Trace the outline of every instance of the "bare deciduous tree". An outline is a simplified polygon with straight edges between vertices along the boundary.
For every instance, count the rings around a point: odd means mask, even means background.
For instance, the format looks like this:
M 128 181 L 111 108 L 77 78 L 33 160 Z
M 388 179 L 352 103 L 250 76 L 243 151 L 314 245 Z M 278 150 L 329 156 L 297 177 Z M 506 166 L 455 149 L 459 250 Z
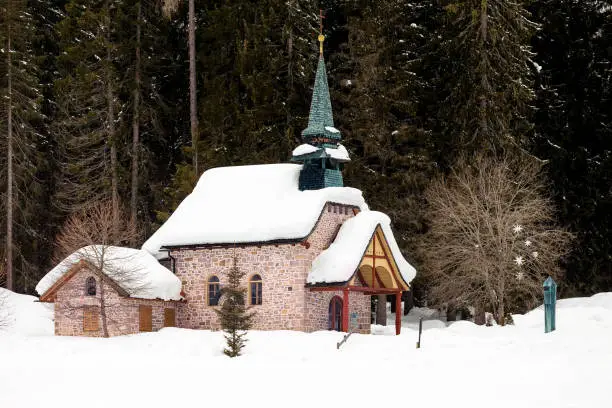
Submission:
M 434 302 L 473 306 L 491 310 L 503 326 L 507 311 L 520 311 L 537 303 L 541 297 L 543 280 L 549 275 L 557 279 L 561 277 L 558 260 L 568 250 L 571 235 L 555 225 L 553 206 L 544 194 L 544 182 L 540 164 L 531 159 L 512 158 L 508 156 L 498 159 L 481 154 L 471 158 L 460 159 L 448 177 L 442 177 L 432 182 L 426 194 L 429 206 L 430 229 L 422 246 L 426 274 L 430 284 L 430 296 Z
M 124 211 L 119 211 L 119 223 L 123 228 L 117 229 L 116 209 L 114 200 L 108 200 L 91 206 L 74 214 L 68 218 L 56 240 L 56 249 L 55 258 L 58 263 L 72 253 L 77 258 L 86 260 L 91 266 L 97 270 L 99 276 L 112 276 L 113 281 L 123 288 L 130 288 L 130 292 L 134 292 L 146 290 L 146 283 L 142 279 L 141 269 L 132 267 L 127 269 L 126 264 L 134 265 L 136 261 L 131 254 L 116 247 L 137 240 L 138 233 L 133 224 L 129 222 L 129 215 Z M 110 303 L 105 292 L 105 285 L 100 283 L 99 289 L 100 313 L 104 338 L 109 336 L 108 324 L 111 319 L 108 313 L 108 309 L 120 305 Z M 66 305 L 60 312 L 70 317 L 79 316 L 84 306 L 81 301 L 74 304 Z

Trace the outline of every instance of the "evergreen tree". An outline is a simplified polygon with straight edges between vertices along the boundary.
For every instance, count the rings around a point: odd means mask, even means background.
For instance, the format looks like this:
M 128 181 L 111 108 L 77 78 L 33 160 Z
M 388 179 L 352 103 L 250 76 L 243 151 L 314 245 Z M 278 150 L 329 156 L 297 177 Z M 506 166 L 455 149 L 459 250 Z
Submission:
M 35 149 L 41 142 L 42 136 L 37 132 L 43 117 L 40 110 L 41 94 L 38 77 L 39 73 L 33 43 L 36 32 L 36 27 L 26 0 L 5 0 L 0 3 L 0 145 L 1 153 L 0 160 L 2 171 L 2 203 L 4 210 L 2 220 L 5 227 L 3 255 L 7 289 L 14 290 L 19 274 L 19 286 L 23 287 L 30 276 L 31 262 L 30 243 L 35 237 L 34 218 L 37 196 L 40 190 L 35 176 L 39 159 Z
M 275 163 L 287 161 L 307 120 L 310 92 L 316 61 L 316 31 L 318 10 L 312 2 L 295 0 L 285 4 L 270 0 L 254 3 L 244 0 L 222 2 L 207 2 L 199 11 L 198 50 L 198 80 L 201 97 L 198 103 L 200 110 L 200 143 L 198 148 L 200 171 L 213 167 L 246 164 Z M 173 183 L 163 201 L 168 204 L 164 210 L 157 213 L 162 222 L 168 215 L 193 188 L 196 178 L 190 156 L 195 153 L 191 147 L 183 148 L 185 158 L 176 167 Z
M 119 215 L 119 180 L 121 173 L 119 158 L 121 143 L 118 132 L 123 116 L 123 107 L 118 97 L 120 86 L 117 70 L 116 19 L 117 4 L 111 1 L 72 0 L 66 6 L 66 16 L 57 26 L 59 41 L 62 52 L 58 60 L 59 77 L 55 82 L 55 96 L 57 107 L 57 117 L 52 129 L 58 140 L 58 161 L 60 172 L 55 199 L 57 207 L 67 213 L 80 209 L 92 202 L 110 198 L 114 202 L 115 215 Z
M 230 357 L 235 357 L 239 356 L 246 343 L 246 331 L 250 328 L 252 319 L 255 314 L 247 312 L 245 304 L 245 295 L 246 291 L 241 285 L 241 281 L 246 275 L 238 268 L 236 257 L 228 274 L 228 285 L 221 289 L 222 299 L 222 305 L 220 309 L 216 311 L 220 319 L 221 326 L 225 333 L 225 337 L 227 342 L 227 348 L 224 349 L 224 353 Z
M 444 0 L 446 16 L 439 38 L 435 37 L 430 40 L 436 68 L 435 75 L 436 93 L 435 108 L 437 112 L 433 138 L 440 163 L 447 167 L 460 151 L 469 152 L 485 149 L 498 153 L 509 147 L 521 147 L 528 137 L 532 127 L 530 119 L 533 96 L 532 54 L 529 48 L 530 40 L 536 26 L 531 20 L 521 1 L 493 0 L 470 0 L 461 2 Z
M 116 16 L 117 32 L 115 41 L 117 45 L 117 71 L 123 73 L 120 77 L 119 99 L 124 107 L 122 114 L 123 119 L 118 130 L 123 152 L 120 156 L 123 168 L 130 169 L 123 182 L 125 193 L 129 191 L 130 201 L 130 223 L 133 227 L 148 224 L 155 194 L 158 194 L 159 185 L 168 181 L 169 164 L 173 162 L 175 150 L 171 148 L 176 137 L 173 127 L 181 118 L 176 118 L 180 103 L 172 104 L 166 88 L 170 86 L 180 68 L 173 61 L 173 57 L 180 51 L 173 51 L 172 32 L 168 19 L 164 17 L 158 4 L 136 0 L 123 1 Z M 172 88 L 173 94 L 177 90 Z
M 612 169 L 612 52 L 612 9 L 606 1 L 541 0 L 533 3 L 532 11 L 543 26 L 534 39 L 534 46 L 541 69 L 537 91 L 536 139 L 532 145 L 535 154 L 548 161 L 547 168 L 553 194 L 562 220 L 577 235 L 574 249 L 565 262 L 570 293 L 586 295 L 601 291 L 612 290 L 612 245 L 610 241 L 612 234 L 612 193 L 610 189 Z
M 348 164 L 345 173 L 346 184 L 363 190 L 369 205 L 390 215 L 402 250 L 413 263 L 419 263 L 415 256 L 416 244 L 424 229 L 423 207 L 423 191 L 434 169 L 431 157 L 431 144 L 424 126 L 427 122 L 419 114 L 418 108 L 427 80 L 420 69 L 419 53 L 430 33 L 435 7 L 429 1 L 415 6 L 408 1 L 383 0 L 344 4 L 342 8 L 330 1 L 325 22 L 330 32 L 325 50 L 329 54 L 330 84 L 336 118 L 351 154 L 352 161 Z

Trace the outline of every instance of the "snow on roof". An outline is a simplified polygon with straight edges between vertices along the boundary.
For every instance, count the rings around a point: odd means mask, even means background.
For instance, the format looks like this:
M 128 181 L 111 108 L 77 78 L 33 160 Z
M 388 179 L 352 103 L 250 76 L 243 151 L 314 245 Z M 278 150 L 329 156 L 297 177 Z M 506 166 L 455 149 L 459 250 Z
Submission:
M 406 261 L 400 251 L 390 227 L 390 218 L 383 213 L 375 211 L 362 211 L 355 216 L 345 221 L 342 225 L 334 242 L 314 260 L 307 280 L 308 284 L 346 282 L 354 275 L 367 248 L 376 227 L 380 225 L 387 241 L 393 257 L 404 280 L 409 283 L 413 280 L 416 274 L 415 268 Z
M 338 148 L 327 148 L 325 149 L 327 154 L 332 158 L 337 160 L 346 161 L 350 161 L 350 159 L 349 154 L 347 150 L 342 144 L 338 144 Z
M 170 217 L 141 247 L 154 255 L 162 247 L 181 246 L 185 245 L 247 243 L 304 238 L 312 231 L 326 202 L 331 202 L 357 206 L 363 210 L 368 208 L 360 190 L 347 187 L 331 187 L 318 190 L 300 191 L 298 187 L 299 174 L 303 166 L 296 164 L 272 164 L 266 165 L 239 166 L 216 168 L 206 171 L 201 177 L 193 192 L 183 201 Z
M 149 252 L 141 250 L 121 247 L 96 245 L 84 247 L 67 257 L 44 276 L 36 287 L 37 293 L 42 296 L 46 292 L 77 263 L 82 260 L 87 260 L 96 267 L 103 265 L 103 273 L 114 281 L 132 297 L 148 299 L 181 300 L 181 281 L 173 273 L 159 263 Z
M 295 156 L 300 156 L 313 153 L 319 150 L 317 147 L 309 144 L 301 144 L 293 150 L 292 155 Z

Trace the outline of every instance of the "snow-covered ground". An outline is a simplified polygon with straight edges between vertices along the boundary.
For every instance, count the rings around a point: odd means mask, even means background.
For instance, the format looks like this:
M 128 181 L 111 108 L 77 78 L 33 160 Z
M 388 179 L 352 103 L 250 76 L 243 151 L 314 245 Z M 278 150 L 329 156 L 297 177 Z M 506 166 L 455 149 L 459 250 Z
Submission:
M 160 332 L 105 339 L 69 338 L 35 335 L 32 329 L 40 323 L 40 334 L 48 333 L 50 325 L 48 311 L 41 305 L 14 295 L 12 304 L 29 312 L 18 311 L 15 316 L 26 321 L 13 327 L 31 327 L 26 331 L 13 329 L 0 335 L 0 407 L 168 407 L 181 406 L 292 407 L 333 406 L 360 407 L 388 404 L 401 407 L 506 407 L 595 408 L 612 406 L 612 292 L 588 298 L 560 300 L 557 315 L 557 332 L 543 334 L 543 311 L 539 309 L 515 318 L 516 325 L 503 327 L 480 327 L 468 322 L 447 323 L 435 320 L 435 313 L 426 309 L 416 309 L 404 320 L 402 336 L 354 334 L 339 351 L 335 346 L 343 334 L 332 332 L 305 333 L 284 331 L 250 333 L 244 356 L 232 360 L 222 355 L 224 340 L 221 332 L 164 329 Z M 421 349 L 415 349 L 419 316 L 426 318 Z M 391 329 L 375 327 L 376 332 L 383 333 Z

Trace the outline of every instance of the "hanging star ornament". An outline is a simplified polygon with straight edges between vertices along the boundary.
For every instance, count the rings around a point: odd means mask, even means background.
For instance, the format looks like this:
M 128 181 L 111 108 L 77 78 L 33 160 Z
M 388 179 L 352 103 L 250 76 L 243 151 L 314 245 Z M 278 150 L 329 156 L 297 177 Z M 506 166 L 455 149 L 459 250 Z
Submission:
M 515 262 L 518 266 L 522 266 L 524 262 L 524 260 L 522 256 L 517 256 L 514 261 L 515 261 Z
M 513 229 L 514 233 L 520 233 L 523 229 L 524 228 L 520 225 L 519 224 L 515 225 Z

